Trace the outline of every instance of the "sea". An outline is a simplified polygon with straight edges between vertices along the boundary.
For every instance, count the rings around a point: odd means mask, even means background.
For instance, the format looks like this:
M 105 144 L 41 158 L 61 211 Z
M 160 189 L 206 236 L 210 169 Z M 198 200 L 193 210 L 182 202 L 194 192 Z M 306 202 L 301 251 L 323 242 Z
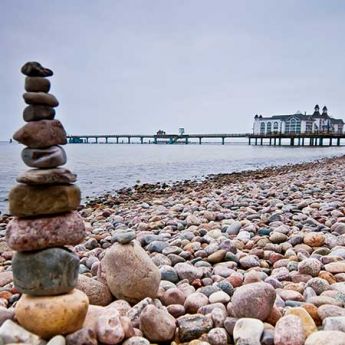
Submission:
M 275 166 L 312 161 L 327 157 L 333 157 L 345 154 L 345 147 L 296 147 L 284 146 L 280 147 L 264 146 L 250 146 L 245 142 L 235 142 L 223 144 L 209 142 L 201 145 L 195 144 L 184 145 L 180 144 L 171 145 L 165 144 L 68 144 L 64 147 L 67 153 L 68 161 L 65 167 L 78 175 L 78 184 L 82 190 L 83 200 L 87 197 L 94 197 L 106 192 L 114 192 L 120 188 L 133 186 L 137 183 L 150 183 L 161 182 L 172 183 L 176 181 L 188 179 L 204 179 L 208 174 L 228 173 L 246 170 L 253 170 L 271 166 Z M 8 213 L 8 192 L 15 183 L 16 176 L 27 168 L 21 160 L 20 154 L 24 146 L 14 143 L 0 142 L 0 213 Z

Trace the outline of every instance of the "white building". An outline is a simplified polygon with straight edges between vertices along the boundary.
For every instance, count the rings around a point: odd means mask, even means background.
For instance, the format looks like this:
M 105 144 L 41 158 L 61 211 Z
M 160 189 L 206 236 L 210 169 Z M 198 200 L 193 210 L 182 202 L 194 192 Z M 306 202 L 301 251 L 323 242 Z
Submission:
M 270 117 L 264 117 L 261 115 L 255 115 L 253 130 L 253 134 L 297 134 L 320 133 L 343 134 L 343 127 L 344 123 L 342 119 L 337 119 L 330 117 L 326 106 L 324 106 L 321 113 L 318 105 L 315 105 L 314 112 L 312 115 L 303 114 L 299 112 L 289 115 L 274 115 Z

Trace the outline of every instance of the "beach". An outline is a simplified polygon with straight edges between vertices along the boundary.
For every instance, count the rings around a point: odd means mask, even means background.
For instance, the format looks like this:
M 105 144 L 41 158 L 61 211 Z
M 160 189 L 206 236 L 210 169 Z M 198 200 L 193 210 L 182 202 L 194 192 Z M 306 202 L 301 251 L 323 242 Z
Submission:
M 336 321 L 345 326 L 345 317 L 334 321 L 334 317 L 345 316 L 345 224 L 344 186 L 345 156 L 311 162 L 226 174 L 210 175 L 203 180 L 189 180 L 172 183 L 140 184 L 89 199 L 78 211 L 86 223 L 87 238 L 73 249 L 80 257 L 80 273 L 86 281 L 81 288 L 90 298 L 88 327 L 95 327 L 95 333 L 102 332 L 92 319 L 100 310 L 118 309 L 120 315 L 129 319 L 134 333 L 140 340 L 128 336 L 127 344 L 174 341 L 180 343 L 200 344 L 204 342 L 214 345 L 230 343 L 245 333 L 250 345 L 261 339 L 261 344 L 282 344 L 293 323 L 296 333 L 296 344 L 303 344 L 307 337 L 311 338 L 310 344 L 317 344 L 324 335 L 315 330 L 334 330 Z M 101 262 L 107 249 L 116 241 L 116 233 L 128 228 L 134 230 L 137 243 L 142 247 L 159 269 L 161 280 L 156 298 L 149 297 L 134 305 L 118 300 L 114 302 L 107 288 Z M 5 229 L 10 217 L 5 215 L 0 220 L 1 250 L 0 284 L 2 288 L 0 295 L 0 316 L 13 314 L 13 307 L 20 296 L 16 291 L 11 280 L 11 260 L 13 253 L 4 241 Z M 164 320 L 173 338 L 157 339 L 150 335 Z M 153 314 L 140 316 L 143 307 L 152 304 Z M 161 313 L 160 320 L 154 317 L 154 313 Z M 141 327 L 141 323 L 147 324 L 149 329 Z M 136 267 L 127 267 L 135 273 Z M 104 285 L 95 287 L 94 282 Z M 102 306 L 92 307 L 95 303 Z

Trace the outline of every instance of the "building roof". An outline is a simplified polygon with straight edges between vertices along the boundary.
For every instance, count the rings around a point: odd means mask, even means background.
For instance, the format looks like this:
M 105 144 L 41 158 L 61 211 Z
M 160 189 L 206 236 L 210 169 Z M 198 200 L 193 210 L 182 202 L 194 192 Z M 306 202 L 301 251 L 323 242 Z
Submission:
M 344 121 L 341 119 L 332 119 L 334 118 L 331 119 L 332 123 L 337 124 L 344 124 Z
M 270 117 L 263 117 L 259 119 L 268 120 L 275 120 L 273 119 L 282 120 L 287 120 L 292 117 L 299 118 L 297 119 L 304 120 L 312 120 L 312 119 L 311 115 L 297 114 L 292 114 L 288 115 L 274 115 Z

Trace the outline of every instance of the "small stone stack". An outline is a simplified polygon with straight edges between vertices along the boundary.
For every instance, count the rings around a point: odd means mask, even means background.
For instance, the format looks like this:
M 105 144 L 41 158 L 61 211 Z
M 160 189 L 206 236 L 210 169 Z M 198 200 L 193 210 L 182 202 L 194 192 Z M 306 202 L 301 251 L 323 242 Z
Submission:
M 22 152 L 22 158 L 25 164 L 34 169 L 29 170 L 17 177 L 18 184 L 9 192 L 9 209 L 14 218 L 8 225 L 6 236 L 8 244 L 12 249 L 17 251 L 12 261 L 13 276 L 15 288 L 23 294 L 16 307 L 16 317 L 19 323 L 28 330 L 46 339 L 57 334 L 68 334 L 81 328 L 88 309 L 88 298 L 84 293 L 75 289 L 78 279 L 79 257 L 64 246 L 79 244 L 84 238 L 84 222 L 76 210 L 80 203 L 80 190 L 74 183 L 77 177 L 66 169 L 58 167 L 66 163 L 66 153 L 60 145 L 67 144 L 66 133 L 60 121 L 54 119 L 58 102 L 54 95 L 48 93 L 50 89 L 50 82 L 46 77 L 52 76 L 53 72 L 36 62 L 28 62 L 20 69 L 26 77 L 24 99 L 27 105 L 22 116 L 27 123 L 13 135 L 13 139 L 27 146 Z

